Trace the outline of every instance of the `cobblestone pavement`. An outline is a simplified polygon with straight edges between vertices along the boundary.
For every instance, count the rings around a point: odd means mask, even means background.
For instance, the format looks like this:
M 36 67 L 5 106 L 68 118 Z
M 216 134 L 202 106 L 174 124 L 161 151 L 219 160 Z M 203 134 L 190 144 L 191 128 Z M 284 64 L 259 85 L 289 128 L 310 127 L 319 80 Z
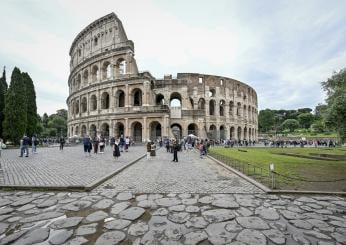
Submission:
M 49 192 L 0 192 L 0 244 L 68 244 L 72 245 L 81 244 L 252 244 L 256 245 L 267 244 L 346 244 L 346 200 L 340 197 L 332 196 L 305 196 L 254 194 L 145 194 L 120 193 L 106 189 L 89 192 L 73 193 L 63 192 L 59 193 Z
M 29 157 L 19 157 L 19 150 L 4 150 L 1 158 L 0 185 L 13 186 L 34 186 L 49 187 L 56 186 L 60 187 L 65 186 L 85 186 L 114 171 L 124 166 L 146 152 L 143 146 L 131 147 L 129 153 L 125 153 L 117 160 L 113 159 L 111 148 L 107 147 L 104 154 L 92 154 L 91 157 L 84 155 L 82 146 L 77 146 L 73 147 L 66 147 L 62 153 L 58 148 L 39 148 L 37 154 L 30 154 Z
M 194 151 L 181 153 L 178 154 L 179 161 L 178 163 L 170 161 L 174 158 L 171 153 L 167 153 L 163 148 L 157 152 L 157 156 L 152 160 L 143 159 L 120 173 L 97 188 L 102 189 L 112 189 L 116 191 L 127 191 L 135 193 L 262 193 L 260 189 L 229 171 L 218 165 L 208 158 L 200 159 L 198 154 Z

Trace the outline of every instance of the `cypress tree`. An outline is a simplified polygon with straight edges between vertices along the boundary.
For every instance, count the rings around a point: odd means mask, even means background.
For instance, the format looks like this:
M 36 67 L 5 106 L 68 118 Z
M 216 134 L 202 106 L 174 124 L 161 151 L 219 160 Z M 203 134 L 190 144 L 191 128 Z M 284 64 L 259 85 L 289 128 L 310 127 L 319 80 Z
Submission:
M 32 80 L 28 73 L 24 72 L 23 74 L 22 72 L 22 78 L 25 84 L 26 89 L 27 109 L 27 122 L 26 133 L 30 136 L 31 136 L 37 133 L 38 122 L 37 115 L 36 97 L 34 85 Z
M 11 140 L 13 144 L 18 144 L 24 133 L 26 133 L 27 117 L 27 109 L 26 88 L 25 84 L 23 80 L 22 75 L 19 69 L 16 66 L 12 72 L 10 85 L 7 91 L 5 99 L 5 109 L 4 111 L 5 119 L 3 123 L 3 127 L 4 135 L 7 139 Z
M 5 101 L 5 97 L 7 90 L 8 86 L 6 80 L 6 75 L 5 68 L 4 66 L 3 73 L 3 74 L 1 78 L 0 79 L 0 138 L 3 138 L 3 129 L 2 124 L 4 120 L 4 115 Z

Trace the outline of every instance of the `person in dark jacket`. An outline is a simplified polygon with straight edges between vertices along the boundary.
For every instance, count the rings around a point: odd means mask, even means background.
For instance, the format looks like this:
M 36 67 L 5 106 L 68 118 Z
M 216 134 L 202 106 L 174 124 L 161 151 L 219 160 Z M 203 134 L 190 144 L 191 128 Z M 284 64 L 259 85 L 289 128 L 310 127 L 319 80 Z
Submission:
M 87 155 L 88 152 L 90 157 L 91 145 L 91 140 L 89 136 L 87 134 L 83 139 L 83 143 L 85 155 Z
M 59 141 L 60 145 L 60 150 L 62 151 L 64 147 L 65 141 L 64 137 L 60 137 Z
M 180 146 L 178 142 L 176 141 L 174 141 L 173 144 L 173 162 L 176 161 L 174 162 L 178 162 L 178 151 L 180 150 Z
M 150 156 L 151 152 L 151 142 L 149 139 L 146 145 L 147 158 L 148 160 L 152 158 Z
M 115 142 L 113 148 L 113 156 L 117 159 L 119 156 L 120 158 L 120 152 L 119 147 L 117 143 L 118 142 Z
M 24 153 L 24 151 L 26 155 L 24 156 L 28 157 L 29 155 L 29 150 L 28 150 L 30 142 L 30 138 L 28 136 L 24 135 L 24 137 L 22 139 L 21 153 L 20 157 L 23 157 Z

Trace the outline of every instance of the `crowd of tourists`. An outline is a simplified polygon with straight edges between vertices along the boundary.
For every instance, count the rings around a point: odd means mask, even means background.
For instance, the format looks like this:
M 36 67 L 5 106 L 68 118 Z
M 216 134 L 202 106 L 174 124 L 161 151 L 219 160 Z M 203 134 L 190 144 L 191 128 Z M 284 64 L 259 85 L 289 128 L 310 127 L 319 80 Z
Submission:
M 267 147 L 285 148 L 290 147 L 306 147 L 304 146 L 313 147 L 335 147 L 338 143 L 337 141 L 330 139 L 326 139 L 306 140 L 298 140 L 300 139 L 294 140 L 285 140 L 279 139 L 281 140 L 264 140 L 264 146 Z

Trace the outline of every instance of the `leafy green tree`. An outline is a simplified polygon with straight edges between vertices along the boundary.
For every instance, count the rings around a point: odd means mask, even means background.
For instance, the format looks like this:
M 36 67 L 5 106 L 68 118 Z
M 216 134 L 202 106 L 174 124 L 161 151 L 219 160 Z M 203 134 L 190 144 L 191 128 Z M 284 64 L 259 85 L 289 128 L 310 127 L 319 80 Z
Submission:
M 298 120 L 301 126 L 302 127 L 307 129 L 308 127 L 309 129 L 314 120 L 314 116 L 311 113 L 307 112 L 308 113 L 303 113 L 298 116 Z
M 0 138 L 4 137 L 3 136 L 3 129 L 2 125 L 4 120 L 4 116 L 5 102 L 5 98 L 8 86 L 6 80 L 6 75 L 5 66 L 3 70 L 3 74 L 2 77 L 0 79 Z
M 326 127 L 324 121 L 322 120 L 318 120 L 314 122 L 311 126 L 312 131 L 315 133 L 322 133 L 326 131 Z
M 43 127 L 47 128 L 48 126 L 48 122 L 49 118 L 47 113 L 44 113 L 42 117 L 42 121 Z
M 5 103 L 5 109 L 4 111 L 5 119 L 3 123 L 3 128 L 5 136 L 15 144 L 18 144 L 20 139 L 26 131 L 27 121 L 27 108 L 26 87 L 21 74 L 20 70 L 16 67 L 15 67 L 12 73 L 11 78 L 11 82 L 8 90 L 6 94 Z
M 298 120 L 294 119 L 286 119 L 281 125 L 282 129 L 287 129 L 291 132 L 292 132 L 296 129 L 299 128 L 299 124 Z
M 259 130 L 262 132 L 267 132 L 273 128 L 275 122 L 274 117 L 275 115 L 273 111 L 269 109 L 264 109 L 266 110 L 261 110 L 259 113 L 258 120 L 259 126 Z
M 56 114 L 62 117 L 66 120 L 67 120 L 67 110 L 65 109 L 61 109 L 57 110 L 57 113 Z
M 38 122 L 37 116 L 36 95 L 34 85 L 32 80 L 28 73 L 23 72 L 25 73 L 22 73 L 23 80 L 26 86 L 27 109 L 27 126 L 26 130 L 27 134 L 31 136 L 35 134 L 37 134 Z
M 48 123 L 48 127 L 56 129 L 56 133 L 59 135 L 65 135 L 65 133 L 67 130 L 67 124 L 65 118 L 56 114 L 54 114 L 50 116 L 50 119 Z
M 336 130 L 342 142 L 346 142 L 346 81 L 346 67 L 337 73 L 334 73 L 331 78 L 321 84 L 323 88 L 327 93 L 327 97 L 326 101 L 328 106 L 325 116 L 326 122 L 326 126 Z
M 299 114 L 307 113 L 311 113 L 312 111 L 312 109 L 310 108 L 300 108 L 297 110 Z

